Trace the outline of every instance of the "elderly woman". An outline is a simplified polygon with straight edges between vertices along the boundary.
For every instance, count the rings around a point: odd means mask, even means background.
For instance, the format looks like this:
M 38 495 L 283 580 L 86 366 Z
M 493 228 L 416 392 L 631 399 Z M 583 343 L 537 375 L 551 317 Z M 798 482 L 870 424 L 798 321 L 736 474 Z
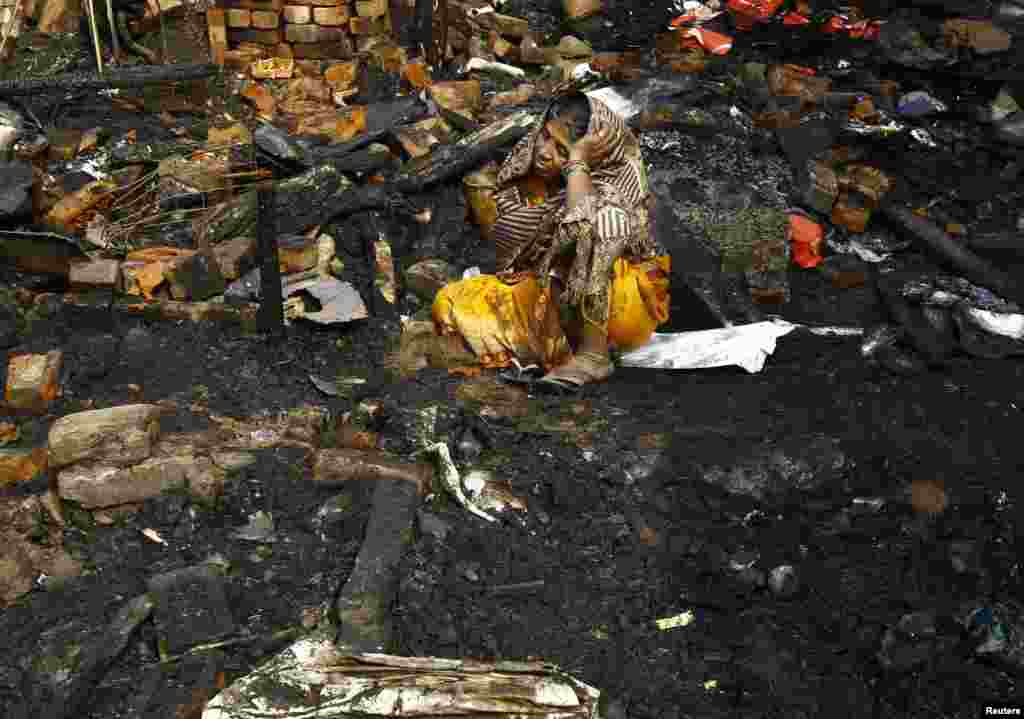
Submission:
M 616 114 L 598 100 L 576 93 L 555 98 L 534 130 L 517 145 L 501 166 L 495 198 L 499 217 L 494 227 L 498 274 L 456 282 L 439 291 L 432 310 L 437 331 L 468 346 L 483 366 L 501 367 L 540 364 L 547 372 L 536 384 L 553 389 L 573 392 L 588 383 L 607 379 L 614 371 L 608 348 L 628 349 L 643 343 L 668 316 L 668 259 L 649 233 L 647 178 L 637 140 Z

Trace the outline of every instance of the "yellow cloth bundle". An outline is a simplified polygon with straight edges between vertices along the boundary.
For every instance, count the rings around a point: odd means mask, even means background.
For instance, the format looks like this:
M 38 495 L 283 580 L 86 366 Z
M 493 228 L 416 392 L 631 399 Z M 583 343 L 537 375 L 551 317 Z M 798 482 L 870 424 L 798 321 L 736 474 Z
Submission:
M 559 317 L 559 310 L 551 301 L 550 290 L 541 288 L 536 276 L 530 273 L 521 273 L 504 281 L 493 275 L 483 275 L 449 284 L 437 293 L 431 312 L 438 334 L 461 336 L 485 368 L 509 367 L 514 357 L 523 365 L 536 363 L 548 370 L 567 362 L 571 355 L 571 349 Z M 613 267 L 608 328 L 609 344 L 626 352 L 645 343 L 658 326 L 668 320 L 670 257 L 662 256 L 645 260 L 616 259 Z

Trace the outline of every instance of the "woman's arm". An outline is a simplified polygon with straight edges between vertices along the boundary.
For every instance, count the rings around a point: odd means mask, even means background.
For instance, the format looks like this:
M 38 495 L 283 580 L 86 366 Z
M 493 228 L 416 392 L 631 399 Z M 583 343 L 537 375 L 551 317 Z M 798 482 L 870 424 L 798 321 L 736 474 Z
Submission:
M 603 158 L 610 148 L 610 132 L 604 129 L 583 137 L 570 148 L 566 165 L 568 170 L 567 177 L 567 193 L 566 206 L 567 210 L 571 210 L 580 204 L 586 196 L 592 194 L 594 190 L 590 175 L 590 166 Z
M 570 210 L 577 206 L 582 202 L 583 198 L 593 193 L 594 190 L 589 170 L 579 169 L 575 169 L 567 176 L 567 190 L 566 209 Z

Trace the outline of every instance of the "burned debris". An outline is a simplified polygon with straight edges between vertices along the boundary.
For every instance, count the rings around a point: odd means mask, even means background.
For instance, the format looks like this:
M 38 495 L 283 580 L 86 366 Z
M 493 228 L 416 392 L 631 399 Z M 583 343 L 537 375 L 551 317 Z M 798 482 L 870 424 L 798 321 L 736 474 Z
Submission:
M 1024 629 L 1020 599 L 1024 517 L 1016 472 L 1024 457 L 1015 436 L 1024 336 L 1021 283 L 1022 14 L 1016 2 L 657 1 L 405 0 L 0 0 L 0 542 L 0 704 L 14 716 L 181 717 L 478 715 L 482 717 L 981 716 L 1019 711 Z

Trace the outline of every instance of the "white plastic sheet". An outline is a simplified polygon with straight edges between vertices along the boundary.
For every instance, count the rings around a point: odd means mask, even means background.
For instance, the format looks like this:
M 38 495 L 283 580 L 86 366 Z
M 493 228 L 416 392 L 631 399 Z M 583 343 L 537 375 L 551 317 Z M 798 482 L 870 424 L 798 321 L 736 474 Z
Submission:
M 1018 340 L 1024 339 L 1024 314 L 1012 313 L 997 313 L 982 309 L 972 308 L 966 313 L 975 324 L 986 332 L 1012 338 Z
M 624 366 L 665 369 L 697 369 L 737 365 L 751 373 L 760 372 L 769 356 L 775 351 L 777 339 L 791 332 L 799 326 L 780 320 L 772 320 L 763 322 L 717 329 L 668 334 L 656 333 L 647 344 L 622 355 L 619 362 Z

